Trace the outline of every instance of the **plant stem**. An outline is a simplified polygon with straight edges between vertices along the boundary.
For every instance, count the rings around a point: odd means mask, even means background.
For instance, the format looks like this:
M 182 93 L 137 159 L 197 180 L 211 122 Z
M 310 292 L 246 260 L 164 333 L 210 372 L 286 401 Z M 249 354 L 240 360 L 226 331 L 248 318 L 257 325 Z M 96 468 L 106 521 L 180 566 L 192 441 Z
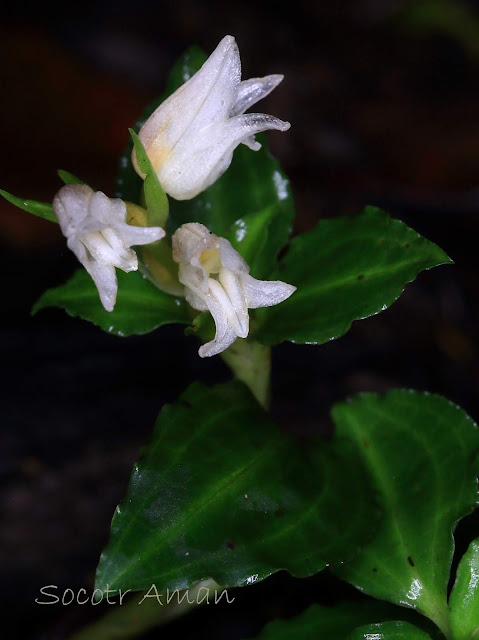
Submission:
M 422 613 L 432 620 L 441 631 L 447 640 L 453 640 L 454 637 L 452 631 L 450 621 L 449 608 L 446 601 L 439 597 L 436 599 L 438 600 L 432 599 L 432 603 L 429 607 L 429 601 L 427 606 L 422 606 Z M 443 601 L 441 605 L 438 603 Z
M 433 620 L 445 636 L 447 640 L 453 640 L 453 635 L 448 614 L 447 616 L 441 616 Z
M 85 627 L 69 638 L 71 640 L 117 640 L 134 638 L 153 628 L 164 624 L 188 612 L 199 605 L 207 601 L 204 596 L 207 592 L 211 597 L 210 602 L 215 601 L 210 593 L 216 591 L 219 599 L 222 589 L 214 580 L 203 580 L 186 591 L 186 597 L 183 597 L 185 592 L 169 594 L 171 599 L 168 603 L 163 593 L 158 599 L 153 593 L 145 599 L 143 592 L 138 592 L 126 604 L 112 603 L 112 610 L 98 620 Z
M 266 409 L 269 407 L 270 395 L 271 347 L 246 339 L 242 339 L 238 338 L 228 349 L 221 354 L 224 360 L 239 380 L 245 383 L 262 406 Z

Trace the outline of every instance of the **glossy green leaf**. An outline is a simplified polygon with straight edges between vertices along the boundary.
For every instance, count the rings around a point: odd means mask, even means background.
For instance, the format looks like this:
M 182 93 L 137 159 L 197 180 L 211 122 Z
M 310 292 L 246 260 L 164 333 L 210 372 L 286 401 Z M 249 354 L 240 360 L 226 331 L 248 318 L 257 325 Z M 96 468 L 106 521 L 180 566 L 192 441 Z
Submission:
M 358 557 L 336 569 L 338 575 L 372 596 L 415 608 L 430 618 L 444 631 L 448 632 L 447 589 L 453 549 L 453 530 L 456 523 L 476 506 L 478 498 L 477 475 L 479 471 L 479 430 L 466 413 L 454 404 L 439 396 L 405 390 L 388 392 L 384 397 L 371 394 L 360 395 L 351 402 L 337 405 L 332 410 L 337 437 L 351 439 L 355 442 L 357 453 L 368 466 L 384 511 L 379 531 Z
M 356 629 L 348 635 L 347 640 L 428 640 L 432 639 L 429 635 L 417 627 L 405 621 L 389 621 L 381 623 L 365 625 Z
M 83 269 L 79 269 L 66 284 L 45 292 L 33 307 L 32 314 L 44 308 L 55 306 L 63 309 L 72 317 L 80 317 L 93 323 L 106 331 L 120 336 L 147 333 L 164 324 L 177 323 L 189 324 L 191 320 L 184 299 L 174 297 L 160 291 L 138 272 L 125 273 L 117 269 L 117 275 L 119 288 L 115 309 L 108 313 L 101 304 L 96 287 L 88 273 Z
M 187 588 L 202 579 L 210 577 L 227 587 L 251 584 L 282 568 L 298 576 L 312 575 L 329 564 L 356 554 L 372 532 L 378 513 L 362 464 L 345 441 L 330 444 L 320 439 L 297 440 L 280 430 L 241 383 L 233 382 L 208 389 L 199 384 L 192 385 L 175 404 L 163 408 L 155 427 L 153 438 L 135 467 L 125 499 L 117 508 L 112 524 L 111 539 L 102 556 L 97 573 L 97 588 L 148 590 L 153 582 L 159 590 Z
M 0 194 L 8 201 L 15 206 L 36 216 L 43 218 L 52 222 L 58 222 L 53 210 L 52 204 L 19 198 L 5 191 L 0 189 Z
M 250 267 L 250 273 L 257 279 L 268 279 L 276 263 L 277 256 L 281 248 L 285 246 L 288 241 L 290 230 L 290 224 L 277 224 L 281 214 L 279 202 L 266 207 L 260 211 L 247 214 L 235 222 L 225 235 L 232 245 L 243 257 Z
M 461 560 L 457 571 L 456 580 L 450 597 L 449 604 L 451 615 L 451 626 L 453 633 L 454 640 L 476 640 L 479 636 L 479 539 L 475 539 L 470 545 L 467 551 Z
M 71 173 L 65 170 L 59 170 L 57 171 L 58 175 L 62 181 L 66 184 L 85 184 L 85 182 Z
M 294 207 L 290 184 L 276 159 L 268 152 L 265 135 L 257 135 L 257 140 L 262 142 L 262 148 L 256 153 L 242 144 L 235 150 L 231 165 L 219 180 L 206 190 L 191 200 L 181 201 L 170 199 L 169 232 L 173 233 L 182 224 L 193 221 L 202 223 L 217 235 L 228 238 L 250 265 L 253 277 L 260 279 L 266 279 L 273 269 L 278 252 L 287 243 L 294 215 Z M 196 47 L 188 50 L 172 70 L 166 90 L 160 99 L 149 105 L 134 128 L 138 131 L 142 124 L 160 104 L 199 69 L 206 59 L 206 55 Z M 122 157 L 118 174 L 116 194 L 126 200 L 138 203 L 141 184 L 131 164 L 131 144 Z M 249 259 L 255 264 L 250 264 Z
M 273 344 L 286 340 L 302 343 L 323 343 L 346 333 L 354 320 L 361 319 L 384 310 L 398 298 L 407 283 L 413 280 L 420 271 L 451 261 L 443 251 L 398 220 L 391 219 L 385 212 L 373 207 L 368 207 L 359 216 L 322 220 L 314 230 L 294 238 L 286 255 L 271 279 L 278 279 L 297 286 L 297 291 L 286 301 L 276 306 L 258 310 L 256 316 L 261 325 L 255 337 L 262 342 Z
M 418 617 L 414 612 L 403 611 L 399 607 L 382 602 L 366 600 L 362 602 L 344 602 L 332 607 L 326 607 L 318 605 L 312 605 L 299 616 L 287 620 L 280 619 L 269 623 L 257 637 L 257 640 L 309 640 L 313 638 L 328 640 L 345 640 L 351 632 L 359 626 L 391 620 L 397 620 L 405 613 L 409 618 Z
M 148 226 L 158 226 L 165 227 L 168 216 L 168 199 L 160 184 L 147 154 L 140 139 L 133 129 L 130 129 L 130 133 L 133 140 L 137 160 L 139 168 L 145 175 L 143 186 L 148 220 Z

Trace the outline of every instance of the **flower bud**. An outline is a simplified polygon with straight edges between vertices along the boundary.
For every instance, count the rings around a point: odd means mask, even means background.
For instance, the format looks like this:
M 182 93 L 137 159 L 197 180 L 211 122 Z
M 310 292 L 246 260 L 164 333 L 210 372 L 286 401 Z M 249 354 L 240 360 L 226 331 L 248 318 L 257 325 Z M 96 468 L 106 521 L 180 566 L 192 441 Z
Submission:
M 230 165 L 234 149 L 242 142 L 255 151 L 262 147 L 254 138 L 254 134 L 270 129 L 286 131 L 291 125 L 267 114 L 243 114 L 246 110 L 271 92 L 283 79 L 283 75 L 273 75 L 241 81 L 241 65 L 238 47 L 233 36 L 225 36 L 198 72 L 162 103 L 143 125 L 138 135 L 142 142 L 164 191 L 175 199 L 182 200 L 191 199 L 215 182 Z M 132 157 L 136 171 L 142 175 L 137 165 L 135 150 Z

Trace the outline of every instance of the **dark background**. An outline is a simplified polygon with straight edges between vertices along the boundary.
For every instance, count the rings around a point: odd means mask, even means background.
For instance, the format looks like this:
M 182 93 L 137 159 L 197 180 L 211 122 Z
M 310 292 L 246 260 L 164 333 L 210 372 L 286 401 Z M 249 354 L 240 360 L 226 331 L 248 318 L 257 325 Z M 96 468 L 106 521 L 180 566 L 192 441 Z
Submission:
M 147 102 L 162 92 L 169 67 L 190 44 L 199 44 L 209 53 L 227 32 L 237 37 L 246 77 L 284 72 L 285 80 L 259 109 L 293 123 L 289 133 L 269 135 L 270 144 L 293 183 L 298 213 L 296 231 L 306 231 L 322 218 L 358 212 L 366 203 L 380 205 L 445 249 L 457 264 L 421 274 L 389 311 L 355 324 L 346 337 L 320 347 L 283 345 L 274 350 L 274 410 L 283 424 L 302 432 L 329 430 L 329 406 L 355 392 L 405 386 L 444 394 L 478 418 L 478 299 L 477 236 L 479 227 L 479 12 L 476 3 L 444 0 L 416 1 L 386 0 L 300 1 L 281 7 L 278 2 L 101 1 L 76 3 L 34 2 L 11 3 L 0 29 L 2 98 L 0 102 L 2 151 L 0 186 L 20 196 L 49 201 L 61 185 L 55 170 L 65 168 L 111 196 L 118 157 L 127 141 L 127 131 Z M 183 338 L 183 329 L 169 326 L 145 336 L 120 340 L 54 309 L 31 318 L 28 311 L 44 289 L 62 283 L 77 266 L 58 228 L 0 201 L 2 315 L 0 338 L 2 363 L 0 457 L 2 526 L 0 530 L 0 601 L 15 630 L 14 638 L 63 638 L 99 612 L 88 607 L 41 606 L 34 603 L 42 585 L 90 589 L 100 552 L 107 539 L 111 514 L 123 494 L 139 447 L 147 441 L 160 404 L 173 400 L 195 377 L 210 382 L 227 379 L 227 370 L 219 358 L 199 360 L 195 338 Z M 207 608 L 162 631 L 164 638 L 180 631 L 231 639 L 252 636 L 271 617 L 295 614 L 311 602 L 330 603 L 353 591 L 325 573 L 302 582 L 280 574 L 238 593 L 235 605 Z

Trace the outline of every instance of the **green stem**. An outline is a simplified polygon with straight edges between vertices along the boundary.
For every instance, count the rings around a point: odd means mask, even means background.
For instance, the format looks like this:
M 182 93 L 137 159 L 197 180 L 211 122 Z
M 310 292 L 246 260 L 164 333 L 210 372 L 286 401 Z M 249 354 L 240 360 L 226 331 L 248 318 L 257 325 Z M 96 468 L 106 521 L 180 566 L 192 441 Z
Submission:
M 164 624 L 188 612 L 204 602 L 209 602 L 205 598 L 205 594 L 210 593 L 209 601 L 213 603 L 214 597 L 211 593 L 216 591 L 219 600 L 222 589 L 214 580 L 205 580 L 195 585 L 187 591 L 184 597 L 185 592 L 174 592 L 170 594 L 171 599 L 168 604 L 164 593 L 158 598 L 153 593 L 146 597 L 141 591 L 134 595 L 124 604 L 117 603 L 111 604 L 112 609 L 102 618 L 92 623 L 70 637 L 70 640 L 117 640 L 134 638 L 153 628 Z
M 172 254 L 172 250 L 166 238 L 164 238 L 152 244 L 137 248 L 137 253 L 139 260 L 139 267 L 141 272 L 159 289 L 175 296 L 184 296 L 184 286 L 178 281 L 178 264 L 173 261 Z
M 447 616 L 439 616 L 433 620 L 445 636 L 447 640 L 453 640 L 454 638 L 451 627 L 450 622 L 448 614 Z
M 437 618 L 435 619 L 431 618 L 442 632 L 447 640 L 454 640 L 454 638 L 450 624 L 448 619 L 444 618 Z
M 452 640 L 454 638 L 451 627 L 449 609 L 447 602 L 443 601 L 443 605 L 439 605 L 439 601 L 444 600 L 438 596 L 437 600 L 432 599 L 432 604 L 429 606 L 429 600 L 427 601 L 426 606 L 422 605 L 422 613 L 432 620 L 441 631 L 447 640 Z
M 269 407 L 270 397 L 271 347 L 246 339 L 242 339 L 238 338 L 228 349 L 221 354 L 224 360 L 231 369 L 237 378 L 246 384 L 261 405 L 266 409 Z

